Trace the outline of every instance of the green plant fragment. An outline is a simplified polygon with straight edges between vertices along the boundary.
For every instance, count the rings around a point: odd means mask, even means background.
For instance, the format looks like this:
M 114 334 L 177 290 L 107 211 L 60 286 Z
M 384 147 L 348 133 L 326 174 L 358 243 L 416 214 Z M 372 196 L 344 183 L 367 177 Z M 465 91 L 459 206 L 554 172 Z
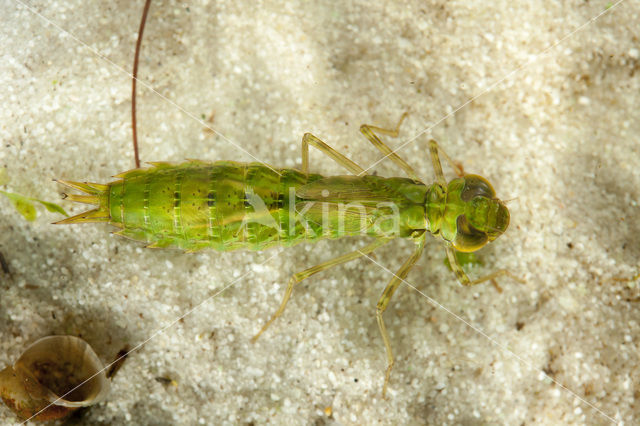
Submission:
M 30 197 L 23 196 L 23 195 L 0 190 L 0 194 L 5 195 L 12 203 L 18 212 L 28 221 L 34 221 L 38 215 L 33 202 L 41 203 L 49 212 L 58 213 L 68 216 L 65 210 L 60 206 L 54 203 L 49 202 Z

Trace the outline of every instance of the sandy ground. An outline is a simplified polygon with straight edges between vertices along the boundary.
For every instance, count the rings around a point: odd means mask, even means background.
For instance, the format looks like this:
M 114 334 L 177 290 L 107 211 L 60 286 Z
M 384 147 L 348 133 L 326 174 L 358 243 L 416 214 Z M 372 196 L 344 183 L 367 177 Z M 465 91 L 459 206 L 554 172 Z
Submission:
M 139 95 L 140 153 L 145 161 L 188 159 L 262 161 L 282 167 L 300 166 L 300 136 L 309 130 L 366 168 L 382 157 L 358 133 L 360 123 L 392 126 L 405 110 L 411 112 L 393 148 L 419 135 L 399 151 L 429 183 L 433 178 L 426 142 L 433 136 L 466 171 L 487 176 L 512 212 L 509 232 L 480 252 L 483 264 L 470 270 L 472 278 L 505 267 L 527 281 L 523 285 L 506 278 L 470 289 L 460 287 L 443 264 L 444 252 L 435 239 L 407 280 L 446 310 L 407 286 L 401 286 L 385 315 L 397 361 L 386 400 L 380 398 L 386 359 L 375 321 L 375 304 L 391 274 L 368 260 L 355 261 L 308 280 L 296 290 L 285 314 L 255 345 L 249 340 L 279 304 L 289 274 L 365 244 L 365 239 L 324 242 L 281 251 L 183 254 L 178 251 L 142 249 L 142 244 L 112 236 L 107 225 L 52 226 L 61 217 L 44 211 L 34 223 L 26 223 L 3 197 L 0 201 L 0 250 L 9 264 L 10 275 L 0 272 L 0 366 L 12 362 L 31 341 L 51 333 L 82 335 L 107 362 L 123 347 L 146 344 L 131 354 L 113 382 L 110 398 L 75 419 L 84 424 L 510 424 L 634 424 L 640 417 L 640 319 L 638 282 L 615 282 L 612 277 L 632 277 L 639 269 L 640 130 L 640 6 L 638 2 L 574 1 L 438 1 L 255 2 L 205 1 L 154 1 L 144 39 L 140 77 L 163 97 L 142 88 Z M 34 10 L 73 35 L 68 36 L 16 0 L 1 0 L 0 165 L 11 179 L 4 189 L 56 201 L 63 190 L 51 178 L 108 182 L 110 176 L 133 167 L 130 127 L 130 70 L 142 2 L 28 1 Z M 376 252 L 376 262 L 393 271 L 411 254 L 411 242 L 399 241 Z M 312 170 L 326 174 L 345 174 L 338 164 L 312 151 Z M 382 176 L 403 175 L 389 160 L 371 169 Z M 2 406 L 0 424 L 16 422 L 14 415 Z M 82 208 L 60 201 L 72 213 Z M 219 134 L 207 130 L 200 117 Z

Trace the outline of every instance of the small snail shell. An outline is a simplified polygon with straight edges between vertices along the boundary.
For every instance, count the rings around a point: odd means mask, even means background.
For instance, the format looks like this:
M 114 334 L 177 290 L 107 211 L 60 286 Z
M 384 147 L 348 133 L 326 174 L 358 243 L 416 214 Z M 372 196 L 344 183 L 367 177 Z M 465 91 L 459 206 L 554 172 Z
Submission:
M 26 419 L 36 415 L 35 420 L 49 420 L 63 417 L 79 407 L 88 406 L 99 402 L 105 398 L 109 389 L 109 381 L 106 376 L 102 363 L 88 343 L 76 336 L 48 336 L 38 340 L 28 347 L 15 363 L 0 372 L 0 395 L 5 403 L 20 417 Z M 75 388 L 87 379 L 91 379 L 76 389 Z

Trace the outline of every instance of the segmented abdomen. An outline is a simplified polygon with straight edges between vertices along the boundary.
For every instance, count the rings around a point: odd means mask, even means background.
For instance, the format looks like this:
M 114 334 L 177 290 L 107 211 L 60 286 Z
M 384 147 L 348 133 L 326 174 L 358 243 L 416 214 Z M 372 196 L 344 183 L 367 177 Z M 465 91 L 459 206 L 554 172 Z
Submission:
M 248 249 L 261 250 L 277 244 L 286 245 L 294 244 L 306 238 L 301 222 L 290 227 L 288 209 L 290 194 L 294 194 L 296 188 L 322 177 L 314 174 L 307 175 L 292 169 L 272 169 L 260 163 L 238 163 L 228 161 L 209 163 L 195 161 L 176 165 L 157 163 L 150 169 L 138 169 L 118 175 L 122 180 L 109 183 L 109 197 L 108 204 L 110 223 L 122 227 L 118 234 L 137 240 L 149 242 L 151 247 L 167 247 L 171 246 L 193 251 L 208 247 L 220 250 Z

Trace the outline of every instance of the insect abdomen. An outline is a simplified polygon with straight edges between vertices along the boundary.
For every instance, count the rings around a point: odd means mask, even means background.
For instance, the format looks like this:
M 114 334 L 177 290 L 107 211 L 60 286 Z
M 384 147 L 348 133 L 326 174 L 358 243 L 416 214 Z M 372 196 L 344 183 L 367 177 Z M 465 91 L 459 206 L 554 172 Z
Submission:
M 260 163 L 239 163 L 227 161 L 210 163 L 193 161 L 176 165 L 165 163 L 153 163 L 155 167 L 148 169 L 137 169 L 115 176 L 121 179 L 105 185 L 88 184 L 60 181 L 64 184 L 93 194 L 92 200 L 84 201 L 99 204 L 98 208 L 64 220 L 58 223 L 71 223 L 105 221 L 122 229 L 117 234 L 140 241 L 148 242 L 150 247 L 176 247 L 191 251 L 209 247 L 219 250 L 251 249 L 260 250 L 277 244 L 291 245 L 305 239 L 305 233 L 300 224 L 289 225 L 288 210 L 289 188 L 296 188 L 322 177 L 315 174 L 306 175 L 296 170 L 286 169 L 272 169 Z M 79 201 L 82 196 L 70 195 L 71 200 Z M 91 185 L 99 187 L 103 191 L 93 191 Z

